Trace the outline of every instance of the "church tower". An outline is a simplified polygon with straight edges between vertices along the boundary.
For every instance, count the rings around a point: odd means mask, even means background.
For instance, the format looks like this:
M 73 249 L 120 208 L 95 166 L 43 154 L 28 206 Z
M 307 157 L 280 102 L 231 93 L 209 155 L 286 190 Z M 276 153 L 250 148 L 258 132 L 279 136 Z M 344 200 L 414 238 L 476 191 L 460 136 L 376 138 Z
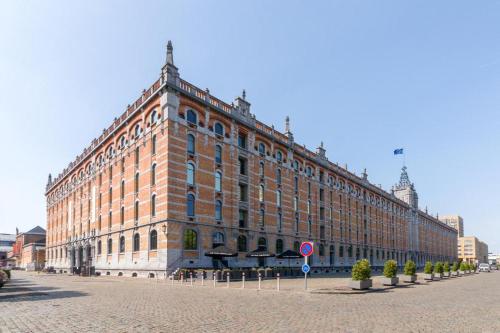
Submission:
M 406 170 L 407 170 L 406 166 L 403 166 L 401 173 L 400 179 L 399 183 L 393 186 L 392 191 L 395 196 L 399 199 L 405 202 L 409 205 L 414 209 L 418 210 L 418 195 L 415 189 L 414 184 L 410 182 L 409 177 Z

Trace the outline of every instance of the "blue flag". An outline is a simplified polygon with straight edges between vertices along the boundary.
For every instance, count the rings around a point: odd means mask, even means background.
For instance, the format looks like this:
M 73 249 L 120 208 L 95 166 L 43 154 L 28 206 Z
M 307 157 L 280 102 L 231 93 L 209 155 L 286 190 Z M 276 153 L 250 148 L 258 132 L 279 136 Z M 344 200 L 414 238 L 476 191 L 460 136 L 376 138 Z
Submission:
M 401 149 L 395 149 L 394 151 L 394 155 L 404 154 L 403 153 L 403 148 L 399 148 Z

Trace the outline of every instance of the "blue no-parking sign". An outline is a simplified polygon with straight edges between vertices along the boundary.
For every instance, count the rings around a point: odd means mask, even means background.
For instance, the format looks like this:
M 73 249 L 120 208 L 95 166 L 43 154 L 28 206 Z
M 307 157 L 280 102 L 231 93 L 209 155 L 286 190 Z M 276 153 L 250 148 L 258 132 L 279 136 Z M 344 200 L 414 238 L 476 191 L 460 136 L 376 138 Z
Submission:
M 306 275 L 310 270 L 310 266 L 307 264 L 303 264 L 302 266 L 302 270 Z

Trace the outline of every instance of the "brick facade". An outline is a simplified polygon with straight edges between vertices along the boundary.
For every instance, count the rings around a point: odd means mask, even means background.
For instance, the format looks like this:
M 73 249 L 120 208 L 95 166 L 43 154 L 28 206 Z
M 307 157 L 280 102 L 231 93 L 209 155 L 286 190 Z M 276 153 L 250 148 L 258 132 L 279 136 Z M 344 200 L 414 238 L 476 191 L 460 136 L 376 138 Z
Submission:
M 410 205 L 373 185 L 364 177 L 359 177 L 328 161 L 322 146 L 314 153 L 295 143 L 288 122 L 284 134 L 256 120 L 244 95 L 229 105 L 181 79 L 173 61 L 172 50 L 170 46 L 161 77 L 141 97 L 53 181 L 50 176 L 47 188 L 47 264 L 61 271 L 92 272 L 149 276 L 172 271 L 180 267 L 213 267 L 212 259 L 204 253 L 220 243 L 239 253 L 237 257 L 228 259 L 230 267 L 254 267 L 259 260 L 245 257 L 248 252 L 264 246 L 273 254 L 284 250 L 297 248 L 297 244 L 308 239 L 315 242 L 315 253 L 312 264 L 319 269 L 352 265 L 357 258 L 368 257 L 374 265 L 382 265 L 387 258 L 395 258 L 401 265 L 409 257 L 419 261 L 456 258 L 456 231 L 417 209 L 418 219 L 414 236 L 420 241 L 411 242 L 409 216 L 412 211 Z M 289 265 L 287 261 L 270 258 L 263 264 L 271 266 Z M 193 212 L 187 207 L 191 199 L 194 207 Z M 410 248 L 410 242 L 421 246 Z M 156 246 L 151 238 L 156 233 Z M 140 244 L 133 244 L 136 236 Z

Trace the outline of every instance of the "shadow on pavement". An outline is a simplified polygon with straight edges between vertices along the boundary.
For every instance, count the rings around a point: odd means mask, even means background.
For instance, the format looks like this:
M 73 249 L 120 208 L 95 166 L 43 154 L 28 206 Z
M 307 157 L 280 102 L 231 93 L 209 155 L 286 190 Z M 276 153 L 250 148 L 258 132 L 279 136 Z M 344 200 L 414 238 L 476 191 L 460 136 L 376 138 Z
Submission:
M 31 292 L 19 294 L 10 294 L 0 295 L 0 303 L 5 302 L 10 302 L 31 301 L 47 300 L 58 299 L 70 298 L 77 297 L 86 296 L 89 294 L 75 291 L 55 291 L 53 292 Z

